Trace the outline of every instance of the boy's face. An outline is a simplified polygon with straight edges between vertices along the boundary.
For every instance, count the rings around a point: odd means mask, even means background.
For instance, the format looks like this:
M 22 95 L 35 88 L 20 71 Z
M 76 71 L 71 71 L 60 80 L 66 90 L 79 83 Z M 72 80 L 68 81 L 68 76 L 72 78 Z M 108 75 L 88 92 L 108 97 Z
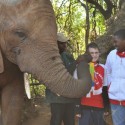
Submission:
M 125 40 L 120 39 L 118 36 L 113 36 L 113 39 L 114 45 L 119 52 L 121 52 L 125 51 Z
M 89 48 L 88 50 L 90 54 L 92 57 L 92 62 L 97 62 L 99 58 L 100 54 L 98 48 Z

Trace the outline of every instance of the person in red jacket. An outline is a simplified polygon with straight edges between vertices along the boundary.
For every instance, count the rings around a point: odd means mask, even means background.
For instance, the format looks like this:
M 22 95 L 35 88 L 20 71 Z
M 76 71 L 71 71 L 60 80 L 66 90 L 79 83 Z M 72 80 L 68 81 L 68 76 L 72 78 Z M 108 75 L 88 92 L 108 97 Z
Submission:
M 96 43 L 92 42 L 93 43 L 88 44 L 87 48 L 87 52 L 92 56 L 92 62 L 89 63 L 90 68 L 90 72 L 92 79 L 92 85 L 91 89 L 88 94 L 84 97 L 81 98 L 81 103 L 80 110 L 81 108 L 81 113 L 75 115 L 79 117 L 79 125 L 104 125 L 106 124 L 103 115 L 104 117 L 104 104 L 102 94 L 103 83 L 104 77 L 104 65 L 100 64 L 99 62 L 99 58 L 100 54 L 98 45 Z M 74 77 L 77 78 L 78 78 L 78 68 L 74 73 Z M 79 105 L 76 105 L 77 109 L 79 109 Z

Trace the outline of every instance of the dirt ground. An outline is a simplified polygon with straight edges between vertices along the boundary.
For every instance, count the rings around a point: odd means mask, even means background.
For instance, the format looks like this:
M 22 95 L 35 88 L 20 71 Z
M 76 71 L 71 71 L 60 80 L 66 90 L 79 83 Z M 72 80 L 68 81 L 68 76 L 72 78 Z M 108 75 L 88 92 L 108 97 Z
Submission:
M 24 106 L 24 110 L 23 117 L 22 119 L 24 120 L 22 122 L 24 123 L 21 125 L 49 125 L 50 117 L 50 111 L 49 104 L 45 103 L 45 99 L 40 97 L 41 98 L 36 98 L 31 100 L 27 100 L 26 98 L 26 105 Z
M 27 103 L 25 103 L 23 116 L 22 125 L 49 125 L 50 119 L 50 109 L 49 104 L 46 103 L 44 97 L 40 98 L 42 97 L 40 97 L 30 100 L 26 99 L 25 102 Z M 106 122 L 110 124 L 106 124 L 108 125 L 112 125 L 111 118 L 109 115 L 106 119 Z M 76 124 L 74 125 L 78 125 L 78 122 L 76 118 Z

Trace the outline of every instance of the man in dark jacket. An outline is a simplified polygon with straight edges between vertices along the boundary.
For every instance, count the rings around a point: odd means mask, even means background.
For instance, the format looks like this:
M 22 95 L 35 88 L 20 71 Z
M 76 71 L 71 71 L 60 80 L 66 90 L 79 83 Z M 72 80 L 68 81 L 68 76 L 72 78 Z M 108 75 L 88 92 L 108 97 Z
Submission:
M 65 125 L 75 125 L 75 119 L 74 104 L 78 102 L 80 100 L 78 99 L 68 98 L 64 97 L 52 92 L 48 89 L 46 89 L 46 99 L 49 104 L 50 102 L 51 112 L 51 118 L 50 125 L 61 125 L 62 121 L 64 124 Z M 69 73 L 72 75 L 76 67 L 76 62 L 73 57 L 73 56 L 66 52 L 67 44 L 67 43 L 69 39 L 65 37 L 62 33 L 58 33 L 57 36 L 57 41 L 60 54 L 63 62 Z

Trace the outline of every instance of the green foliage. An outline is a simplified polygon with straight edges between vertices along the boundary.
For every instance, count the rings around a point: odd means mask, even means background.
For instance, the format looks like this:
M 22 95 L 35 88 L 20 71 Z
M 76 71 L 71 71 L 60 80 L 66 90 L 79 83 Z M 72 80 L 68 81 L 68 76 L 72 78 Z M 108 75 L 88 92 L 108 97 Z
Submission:
M 45 91 L 46 87 L 37 80 L 33 78 L 34 77 L 30 74 L 28 75 L 29 79 L 28 77 L 30 85 L 31 97 L 33 98 L 41 96 L 45 96 Z
M 45 86 L 41 84 L 42 85 L 35 85 L 30 87 L 31 89 L 31 97 L 33 98 L 38 97 L 45 96 L 45 91 L 46 87 Z
M 79 55 L 83 53 L 84 53 L 85 49 L 85 39 L 86 21 L 86 14 L 85 7 L 84 9 L 78 1 L 79 0 L 53 0 L 53 2 L 52 2 L 55 13 L 58 28 L 58 32 L 62 32 L 71 39 L 70 40 L 69 46 L 68 48 L 71 53 L 74 54 L 75 58 Z M 104 33 L 106 28 L 105 27 L 105 21 L 102 15 L 97 11 L 95 17 L 93 17 L 93 13 L 94 9 L 90 3 L 89 7 L 90 19 L 90 37 L 91 37 L 93 29 L 93 20 L 97 21 L 96 22 L 96 26 L 95 28 L 97 35 L 96 37 L 103 34 Z M 91 40 L 92 39 L 88 38 L 89 42 L 91 42 Z M 103 5 L 103 3 L 101 0 L 100 3 L 101 1 Z

